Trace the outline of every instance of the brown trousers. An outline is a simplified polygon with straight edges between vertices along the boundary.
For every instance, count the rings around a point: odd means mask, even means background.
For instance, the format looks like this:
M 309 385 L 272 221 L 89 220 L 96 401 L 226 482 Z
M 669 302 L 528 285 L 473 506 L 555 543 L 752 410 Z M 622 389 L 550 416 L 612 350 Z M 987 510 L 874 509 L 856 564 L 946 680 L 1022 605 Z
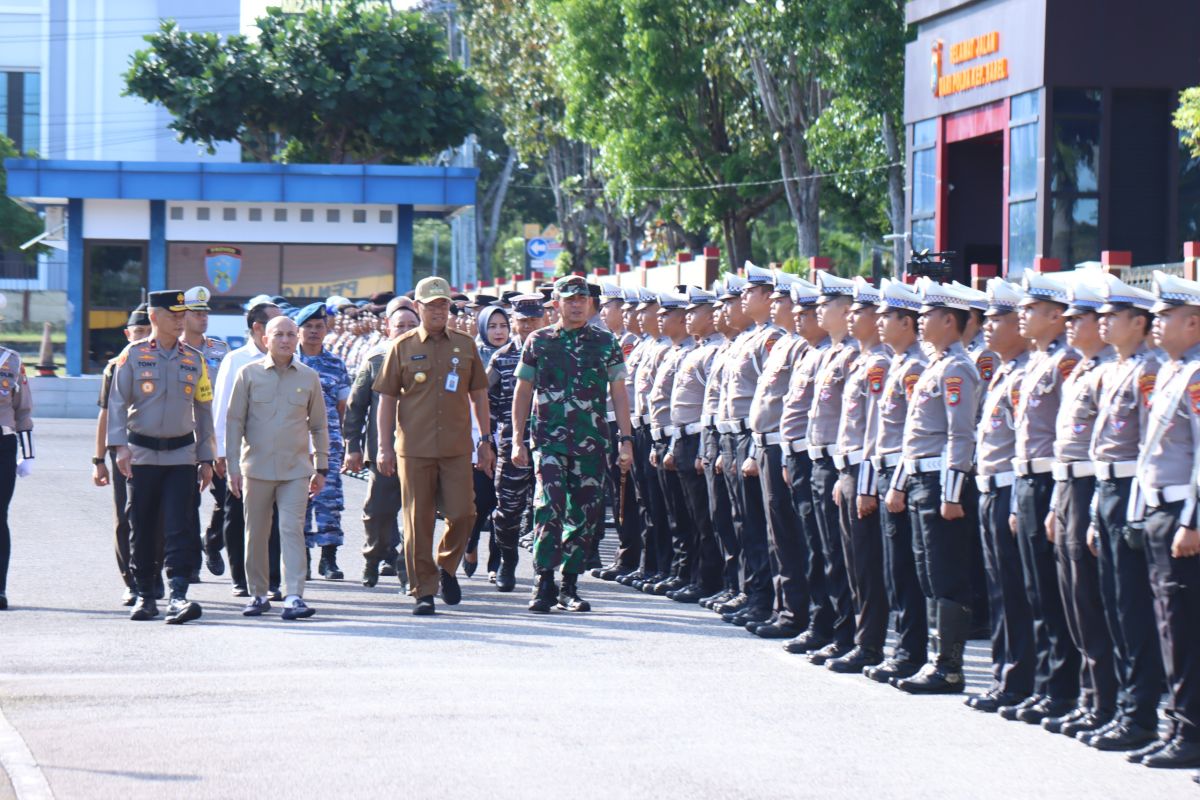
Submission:
M 262 480 L 246 477 L 243 483 L 243 490 L 246 534 L 245 563 L 249 591 L 252 596 L 265 597 L 269 594 L 269 545 L 274 507 L 278 506 L 278 513 L 284 595 L 303 596 L 306 574 L 306 548 L 303 527 L 310 478 L 305 477 L 287 481 Z
M 444 458 L 398 456 L 397 469 L 403 498 L 404 536 L 404 556 L 410 583 L 409 594 L 417 598 L 437 594 L 439 586 L 439 567 L 452 574 L 458 569 L 476 518 L 471 455 Z M 433 540 L 437 511 L 440 507 L 448 526 L 439 544 L 436 560 L 433 555 Z

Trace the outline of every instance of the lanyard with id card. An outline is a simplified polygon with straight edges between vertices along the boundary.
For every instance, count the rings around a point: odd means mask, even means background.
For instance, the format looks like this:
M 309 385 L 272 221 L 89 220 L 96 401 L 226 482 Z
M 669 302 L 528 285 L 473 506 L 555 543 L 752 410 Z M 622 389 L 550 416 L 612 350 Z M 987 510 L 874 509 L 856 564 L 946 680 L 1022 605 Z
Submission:
M 451 358 L 452 370 L 446 377 L 445 388 L 446 392 L 456 392 L 459 384 L 459 377 L 457 373 L 457 367 L 460 360 L 456 357 Z

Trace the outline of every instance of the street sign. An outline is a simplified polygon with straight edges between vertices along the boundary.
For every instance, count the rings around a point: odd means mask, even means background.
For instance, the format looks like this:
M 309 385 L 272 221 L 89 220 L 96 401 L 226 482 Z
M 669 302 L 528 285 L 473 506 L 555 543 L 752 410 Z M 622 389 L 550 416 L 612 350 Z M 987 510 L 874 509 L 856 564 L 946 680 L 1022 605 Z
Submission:
M 548 242 L 543 238 L 532 238 L 527 241 L 527 252 L 531 259 L 542 259 L 546 254 L 548 250 Z

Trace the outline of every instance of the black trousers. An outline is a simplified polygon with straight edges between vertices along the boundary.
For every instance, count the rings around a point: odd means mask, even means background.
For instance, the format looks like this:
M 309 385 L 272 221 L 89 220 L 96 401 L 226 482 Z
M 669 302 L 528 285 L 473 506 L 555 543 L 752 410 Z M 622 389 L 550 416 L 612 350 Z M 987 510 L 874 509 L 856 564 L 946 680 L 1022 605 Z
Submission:
M 665 560 L 669 565 L 668 573 L 673 577 L 679 577 L 690 583 L 690 575 L 684 571 L 688 564 L 689 541 L 693 533 L 693 525 L 680 482 L 677 470 L 668 470 L 665 466 L 665 457 L 670 451 L 670 440 L 662 440 L 654 443 L 658 466 L 656 470 L 665 508 L 668 525 L 667 535 L 660 534 L 656 539 L 659 550 L 659 564 Z
M 650 463 L 650 454 L 653 444 L 648 427 L 642 426 L 634 431 L 635 443 L 634 473 L 638 499 L 638 506 L 642 516 L 641 534 L 643 543 L 641 571 L 648 576 L 668 571 L 670 563 L 658 564 L 658 544 L 659 528 L 666 529 L 665 510 L 655 469 Z
M 853 603 L 844 554 L 837 506 L 832 502 L 839 474 L 830 456 L 812 461 L 811 476 L 811 493 L 824 561 L 826 589 L 833 609 L 834 617 L 832 625 L 834 642 L 849 647 L 854 639 L 856 623 Z
M 17 460 L 18 438 L 15 434 L 0 435 L 0 594 L 6 593 L 6 582 L 11 553 L 11 537 L 8 521 L 8 512 L 15 488 Z
M 132 533 L 130 557 L 139 592 L 145 595 L 154 591 L 157 573 L 160 538 L 163 550 L 163 561 L 168 579 L 179 577 L 187 579 L 196 567 L 197 541 L 191 520 L 194 513 L 193 501 L 196 494 L 197 469 L 194 463 L 176 466 L 134 465 L 128 485 Z
M 618 545 L 615 563 L 623 572 L 636 569 L 641 558 L 642 550 L 641 532 L 642 528 L 642 515 L 639 507 L 636 486 L 636 478 L 633 472 L 623 477 L 618 464 L 619 446 L 617 438 L 619 432 L 614 424 L 610 424 L 610 448 L 607 468 L 612 489 L 605 495 L 610 499 L 612 517 L 617 526 Z
M 1033 640 L 1033 620 L 1025 587 L 1018 542 L 1010 528 L 1011 490 L 1010 486 L 981 494 L 979 510 L 980 534 L 988 587 L 991 631 L 993 689 L 1026 698 L 1034 692 L 1034 674 L 1037 658 Z
M 767 610 L 773 606 L 774 600 L 771 582 L 765 513 L 760 482 L 757 478 L 745 478 L 741 466 L 751 455 L 753 444 L 749 432 L 722 435 L 721 446 L 723 471 L 730 496 L 732 517 L 739 550 L 740 577 L 742 590 L 749 598 L 749 606 Z
M 110 475 L 113 494 L 115 516 L 114 547 L 118 568 L 124 583 L 128 588 L 136 590 L 136 583 L 130 561 L 131 526 L 129 516 L 127 481 L 117 466 L 115 448 L 109 448 Z
M 855 644 L 866 649 L 882 651 L 886 638 L 890 610 L 884 583 L 883 568 L 882 535 L 878 511 L 865 518 L 859 518 L 857 510 L 857 487 L 859 467 L 855 464 L 840 471 L 835 490 L 839 500 L 838 510 L 844 557 L 856 613 Z
M 1094 494 L 1096 480 L 1092 477 L 1081 477 L 1057 482 L 1057 506 L 1055 510 L 1057 525 L 1055 548 L 1060 594 L 1071 639 L 1080 656 L 1080 685 L 1079 706 L 1096 710 L 1104 715 L 1110 715 L 1115 711 L 1117 687 L 1113 661 L 1113 645 L 1104 616 L 1099 583 L 1097 560 L 1089 550 L 1086 540 L 1090 519 L 1090 504 Z
M 989 597 L 982 541 L 972 533 L 979 529 L 980 499 L 973 473 L 967 477 L 960 494 L 960 499 L 964 509 L 968 531 L 970 531 L 969 576 L 972 597 L 971 604 L 973 626 L 978 627 L 990 626 L 991 617 L 989 605 Z
M 725 476 L 716 472 L 715 463 L 719 453 L 719 434 L 712 432 L 713 450 L 706 457 L 705 478 L 708 490 L 709 510 L 713 523 L 714 536 L 719 549 L 722 588 L 734 592 L 740 591 L 740 582 L 738 567 L 738 548 L 732 520 L 732 506 Z
M 812 494 L 812 462 L 806 452 L 787 454 L 785 459 L 791 499 L 800 528 L 801 537 L 797 554 L 797 572 L 795 580 L 804 582 L 803 593 L 808 597 L 807 630 L 823 639 L 832 639 L 835 611 L 826 585 L 825 572 L 825 562 Z
M 688 542 L 687 561 L 684 567 L 691 583 L 697 585 L 706 594 L 715 593 L 720 590 L 722 562 L 714 530 L 714 521 L 710 513 L 710 504 L 707 481 L 704 472 L 696 472 L 696 461 L 699 455 L 700 435 L 696 433 L 691 435 L 681 434 L 674 444 L 673 454 L 676 462 L 678 479 L 687 505 L 692 526 L 691 535 Z
M 965 517 L 948 521 L 941 514 L 942 483 L 938 472 L 912 474 L 907 480 L 907 508 L 913 532 L 914 559 L 918 580 L 927 599 L 951 601 L 969 609 L 971 599 L 969 572 L 970 531 Z
M 494 479 L 477 469 L 472 469 L 475 502 L 476 516 L 466 550 L 476 553 L 482 532 L 492 527 L 492 514 L 497 505 L 497 500 Z
M 497 460 L 495 479 L 496 504 L 492 515 L 493 533 L 497 548 L 512 560 L 517 558 L 524 511 L 533 503 L 534 474 L 532 465 L 525 467 L 516 466 L 507 454 L 512 449 L 510 444 L 507 449 L 502 447 L 506 454 Z
M 928 646 L 928 619 L 926 599 L 922 592 L 916 571 L 911 522 L 907 511 L 896 514 L 888 511 L 881 497 L 879 505 L 879 518 L 882 536 L 883 580 L 891 608 L 896 612 L 898 641 L 892 656 L 897 660 L 918 663 L 925 663 Z M 878 471 L 878 484 L 882 496 L 887 494 L 895 468 L 883 468 Z
M 782 445 L 765 445 L 758 455 L 759 479 L 766 507 L 766 517 L 776 611 L 781 623 L 790 623 L 805 629 L 809 625 L 810 601 L 805 570 L 806 561 L 804 536 L 789 482 L 784 478 Z
M 1200 624 L 1200 557 L 1174 558 L 1171 554 L 1172 543 L 1179 526 L 1184 503 L 1178 502 L 1151 509 L 1145 522 L 1145 547 L 1169 695 L 1166 712 L 1176 736 L 1188 741 L 1200 741 Z
M 204 546 L 206 551 L 210 553 L 219 552 L 224 546 L 224 516 L 225 500 L 228 489 L 227 480 L 214 474 L 209 490 L 214 500 L 214 505 L 210 519 L 204 535 Z
M 224 538 L 232 581 L 235 586 L 246 588 L 247 578 L 245 570 L 245 515 L 242 499 L 231 492 L 226 493 Z M 269 576 L 270 588 L 274 591 L 281 586 L 280 552 L 278 521 L 278 512 L 276 508 L 273 513 L 271 534 L 268 545 Z
M 1027 596 L 1034 621 L 1035 646 L 1038 654 L 1034 691 L 1058 701 L 1076 701 L 1079 690 L 1079 654 L 1070 641 L 1063 605 L 1059 591 L 1054 547 L 1046 537 L 1044 521 L 1049 512 L 1053 483 L 1052 475 L 1046 474 L 1018 477 L 1014 485 L 1018 522 L 1018 538 Z
M 1157 711 L 1164 679 L 1163 655 L 1155 625 L 1154 595 L 1151 589 L 1143 530 L 1134 530 L 1127 525 L 1127 508 L 1133 477 L 1120 479 L 1097 481 L 1098 570 L 1101 596 L 1110 634 L 1114 643 L 1114 666 L 1118 682 L 1117 707 L 1124 721 L 1153 730 L 1157 725 Z

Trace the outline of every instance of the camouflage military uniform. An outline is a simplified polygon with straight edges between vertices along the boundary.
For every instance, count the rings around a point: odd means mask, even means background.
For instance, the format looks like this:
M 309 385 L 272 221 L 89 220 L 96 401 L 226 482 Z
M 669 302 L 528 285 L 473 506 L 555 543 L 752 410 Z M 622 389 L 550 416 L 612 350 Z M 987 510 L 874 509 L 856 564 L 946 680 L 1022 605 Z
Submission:
M 608 426 L 605 418 L 609 383 L 626 375 L 621 347 L 613 335 L 591 325 L 569 330 L 557 325 L 536 331 L 527 339 L 515 376 L 532 384 L 534 393 L 531 433 L 536 484 L 534 519 L 535 530 L 534 557 L 538 570 L 552 570 L 561 564 L 564 575 L 577 575 L 583 571 L 590 537 L 601 514 L 604 467 L 608 444 Z
M 505 559 L 511 558 L 515 564 L 518 554 L 518 541 L 523 515 L 530 502 L 533 490 L 533 470 L 531 466 L 519 467 L 510 460 L 514 433 L 511 416 L 512 402 L 515 386 L 515 372 L 521 360 L 522 348 L 519 341 L 514 340 L 495 351 L 490 360 L 487 369 L 490 416 L 499 434 L 499 454 L 495 472 L 495 485 L 497 504 L 492 516 L 496 545 Z M 528 442 L 528 429 L 524 436 Z
M 329 472 L 323 490 L 310 501 L 306 514 L 306 547 L 333 545 L 338 547 L 344 542 L 341 524 L 341 513 L 344 508 L 344 497 L 341 479 L 341 468 L 344 456 L 344 449 L 338 405 L 348 399 L 353 384 L 344 361 L 323 348 L 317 356 L 309 356 L 298 350 L 301 362 L 315 370 L 320 377 L 328 420 L 330 436 Z

